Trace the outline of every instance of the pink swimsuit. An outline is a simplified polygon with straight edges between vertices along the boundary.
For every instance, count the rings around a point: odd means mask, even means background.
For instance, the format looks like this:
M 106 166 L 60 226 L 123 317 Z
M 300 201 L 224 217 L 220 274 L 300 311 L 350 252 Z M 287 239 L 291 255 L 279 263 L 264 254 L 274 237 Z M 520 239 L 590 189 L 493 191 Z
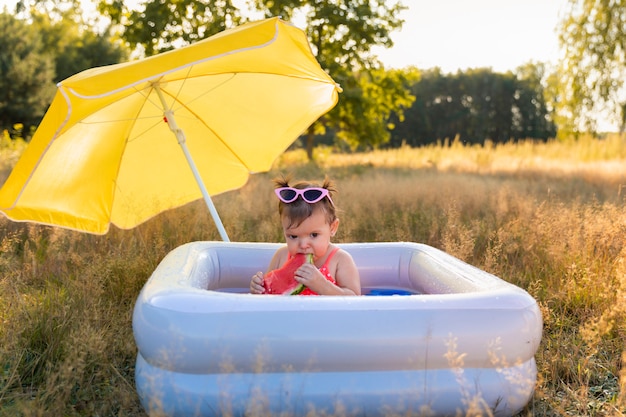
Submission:
M 334 255 L 340 248 L 335 248 L 328 256 L 325 262 L 318 270 L 324 275 L 326 279 L 334 284 L 336 283 L 335 279 L 331 275 L 328 269 L 328 265 L 330 261 Z M 315 292 L 309 289 L 310 288 L 306 288 L 298 295 L 320 295 Z

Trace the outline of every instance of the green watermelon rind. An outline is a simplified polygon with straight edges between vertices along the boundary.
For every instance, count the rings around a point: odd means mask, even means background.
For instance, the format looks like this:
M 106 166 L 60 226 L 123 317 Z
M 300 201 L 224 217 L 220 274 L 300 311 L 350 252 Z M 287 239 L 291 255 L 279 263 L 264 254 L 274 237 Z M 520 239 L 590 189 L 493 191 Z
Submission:
M 289 295 L 298 295 L 302 293 L 306 288 L 307 287 L 303 284 L 299 284 L 295 289 L 291 291 Z M 306 254 L 306 262 L 313 264 L 313 254 Z
M 306 287 L 302 284 L 299 284 L 298 287 L 289 293 L 289 295 L 298 295 L 302 293 Z

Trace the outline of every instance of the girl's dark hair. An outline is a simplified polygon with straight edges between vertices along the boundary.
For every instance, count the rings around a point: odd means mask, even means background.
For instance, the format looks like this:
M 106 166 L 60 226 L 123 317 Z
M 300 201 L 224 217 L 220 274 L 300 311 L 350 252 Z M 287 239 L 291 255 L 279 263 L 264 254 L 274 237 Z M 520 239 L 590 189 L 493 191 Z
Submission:
M 328 198 L 324 198 L 316 203 L 308 203 L 300 197 L 290 203 L 285 203 L 279 200 L 279 214 L 281 218 L 287 218 L 290 222 L 288 227 L 297 227 L 317 209 L 322 210 L 325 215 L 327 223 L 330 224 L 336 220 L 336 210 L 334 206 Z M 275 188 L 288 187 L 299 189 L 304 189 L 312 187 L 321 187 L 327 189 L 332 200 L 336 190 L 333 182 L 326 176 L 322 185 L 314 182 L 300 181 L 290 184 L 290 177 L 281 176 L 281 177 L 274 179 Z

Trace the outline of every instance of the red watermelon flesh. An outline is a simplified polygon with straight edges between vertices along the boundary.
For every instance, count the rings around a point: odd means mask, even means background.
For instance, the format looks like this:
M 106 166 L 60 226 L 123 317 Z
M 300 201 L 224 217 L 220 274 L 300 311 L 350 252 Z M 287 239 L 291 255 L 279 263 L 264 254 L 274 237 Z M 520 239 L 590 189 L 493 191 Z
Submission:
M 298 295 L 305 287 L 296 281 L 294 277 L 296 270 L 310 258 L 312 259 L 312 256 L 299 253 L 287 260 L 282 267 L 268 272 L 264 277 L 264 284 L 267 294 Z

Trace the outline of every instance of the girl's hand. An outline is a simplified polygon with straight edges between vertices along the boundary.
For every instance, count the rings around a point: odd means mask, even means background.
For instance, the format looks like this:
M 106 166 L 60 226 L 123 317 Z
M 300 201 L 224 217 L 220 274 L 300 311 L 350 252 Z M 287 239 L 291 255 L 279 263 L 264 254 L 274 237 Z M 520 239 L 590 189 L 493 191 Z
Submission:
M 264 294 L 265 292 L 263 273 L 259 271 L 252 278 L 250 284 L 250 293 L 253 294 Z
M 297 269 L 294 275 L 294 279 L 298 282 L 306 286 L 306 287 L 319 294 L 323 292 L 324 287 L 328 281 L 314 264 L 305 263 Z

